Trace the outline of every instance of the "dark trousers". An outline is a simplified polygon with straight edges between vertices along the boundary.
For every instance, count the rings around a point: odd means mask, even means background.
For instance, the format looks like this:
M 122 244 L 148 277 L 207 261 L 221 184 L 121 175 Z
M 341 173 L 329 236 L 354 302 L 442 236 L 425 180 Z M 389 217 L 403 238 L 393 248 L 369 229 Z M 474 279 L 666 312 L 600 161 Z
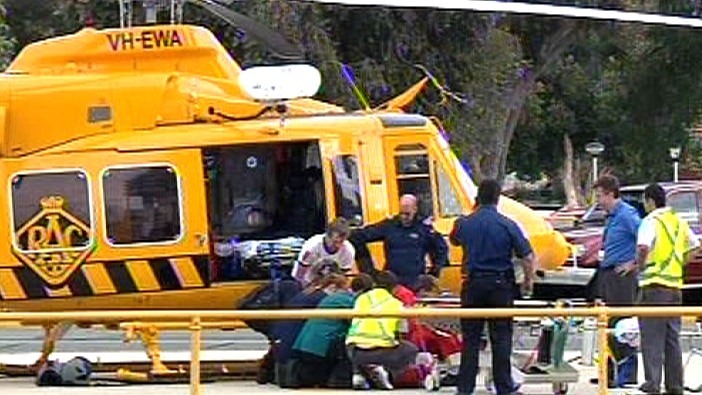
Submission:
M 471 308 L 512 307 L 514 303 L 514 298 L 516 286 L 513 274 L 507 273 L 491 273 L 471 273 L 469 278 L 463 285 L 461 300 L 463 307 Z M 492 359 L 493 377 L 498 395 L 513 393 L 514 387 L 511 375 L 511 363 L 513 320 L 509 318 L 488 320 L 490 341 L 492 352 Z M 472 394 L 475 388 L 476 379 L 479 369 L 479 352 L 481 336 L 486 319 L 461 320 L 463 344 L 457 389 L 460 394 Z
M 613 268 L 598 268 L 597 280 L 599 291 L 599 295 L 607 306 L 631 306 L 637 303 L 638 284 L 637 272 L 631 272 L 625 275 L 621 275 Z M 610 343 L 610 347 L 613 351 L 615 359 L 619 362 L 629 358 L 636 358 L 637 350 L 627 345 L 618 343 L 612 336 Z M 631 373 L 623 382 L 627 384 L 636 384 L 638 380 L 638 363 L 634 363 Z M 616 381 L 614 363 L 610 360 L 608 364 L 610 387 L 616 386 Z M 622 317 L 614 317 L 609 320 L 609 327 L 613 328 Z
M 298 383 L 298 387 L 305 388 L 320 386 L 326 384 L 335 365 L 336 361 L 329 358 L 322 357 L 306 352 L 296 352 L 293 358 L 297 359 L 299 366 L 296 372 L 296 376 Z
M 600 268 L 597 275 L 600 295 L 604 303 L 609 306 L 630 306 L 635 304 L 637 299 L 637 286 L 638 280 L 636 271 L 625 275 L 618 274 L 613 268 Z
M 348 349 L 354 374 L 362 372 L 365 366 L 372 365 L 380 365 L 387 369 L 393 377 L 400 377 L 407 367 L 413 365 L 418 351 L 417 347 L 413 344 L 402 339 L 396 347 L 382 347 L 370 349 L 366 349 L 360 348 L 350 345 Z
M 671 394 L 683 394 L 683 365 L 680 339 L 681 317 L 659 317 L 645 318 L 641 317 L 639 321 L 641 340 L 641 349 L 643 358 L 645 381 L 642 388 L 645 392 L 660 393 L 661 375 L 664 369 L 666 393 Z M 682 300 L 681 290 L 659 286 L 646 286 L 641 289 L 640 305 L 680 305 Z

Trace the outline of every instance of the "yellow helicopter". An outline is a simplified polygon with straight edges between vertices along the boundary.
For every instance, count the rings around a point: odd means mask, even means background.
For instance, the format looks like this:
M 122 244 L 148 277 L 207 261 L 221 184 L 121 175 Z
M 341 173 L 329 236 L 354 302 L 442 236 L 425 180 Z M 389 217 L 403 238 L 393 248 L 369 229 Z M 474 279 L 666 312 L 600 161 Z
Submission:
M 241 69 L 207 28 L 180 24 L 182 1 L 172 1 L 172 24 L 131 26 L 130 2 L 121 1 L 121 27 L 101 30 L 87 28 L 73 34 L 35 43 L 25 47 L 0 77 L 0 177 L 8 188 L 0 200 L 6 209 L 0 217 L 0 238 L 10 242 L 0 252 L 0 307 L 7 310 L 34 311 L 140 309 L 229 309 L 271 279 L 272 272 L 290 270 L 305 238 L 323 232 L 328 220 L 345 216 L 355 227 L 374 222 L 398 212 L 399 196 L 410 192 L 420 197 L 420 213 L 433 218 L 435 228 L 446 235 L 457 216 L 473 210 L 476 187 L 431 118 L 402 111 L 424 87 L 425 79 L 375 110 L 354 112 L 314 99 L 323 76 L 309 63 Z M 504 196 L 499 209 L 525 226 L 542 270 L 557 269 L 567 260 L 571 247 L 536 212 Z M 460 251 L 451 249 L 451 265 L 442 272 L 441 284 L 456 292 L 460 287 Z M 194 2 L 233 23 L 253 23 L 212 0 Z M 272 48 L 284 57 L 295 58 L 297 49 L 278 36 Z M 43 358 L 49 354 L 60 331 L 50 327 Z M 373 246 L 376 265 L 384 265 L 381 247 Z M 154 370 L 166 369 L 155 361 Z

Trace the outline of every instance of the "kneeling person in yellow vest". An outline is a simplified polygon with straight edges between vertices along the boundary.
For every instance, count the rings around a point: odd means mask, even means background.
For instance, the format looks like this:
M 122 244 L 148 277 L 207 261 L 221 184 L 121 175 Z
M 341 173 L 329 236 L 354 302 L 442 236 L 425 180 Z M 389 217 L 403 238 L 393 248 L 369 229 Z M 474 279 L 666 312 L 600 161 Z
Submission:
M 353 386 L 357 389 L 369 389 L 368 378 L 380 389 L 392 389 L 391 376 L 399 377 L 407 367 L 414 363 L 418 351 L 415 345 L 403 339 L 401 334 L 406 334 L 409 330 L 406 319 L 390 318 L 353 318 L 346 341 L 353 369 Z M 399 311 L 403 308 L 403 304 L 391 294 L 396 285 L 395 277 L 387 272 L 381 272 L 376 275 L 376 287 L 358 296 L 354 306 L 354 311 L 379 311 L 388 312 Z
M 648 214 L 642 222 L 638 232 L 637 263 L 640 290 L 639 305 L 680 305 L 682 300 L 683 274 L 683 267 L 691 250 L 699 248 L 699 241 L 689 227 L 687 222 L 666 205 L 666 194 L 661 186 L 655 183 L 647 186 L 644 192 L 645 207 Z M 665 364 L 665 380 L 666 394 L 676 395 L 683 394 L 683 368 L 680 338 L 681 317 L 661 317 L 645 318 L 641 317 L 639 322 L 645 381 L 640 390 L 647 394 L 661 394 L 661 376 L 663 364 Z M 636 266 L 629 269 L 636 270 Z

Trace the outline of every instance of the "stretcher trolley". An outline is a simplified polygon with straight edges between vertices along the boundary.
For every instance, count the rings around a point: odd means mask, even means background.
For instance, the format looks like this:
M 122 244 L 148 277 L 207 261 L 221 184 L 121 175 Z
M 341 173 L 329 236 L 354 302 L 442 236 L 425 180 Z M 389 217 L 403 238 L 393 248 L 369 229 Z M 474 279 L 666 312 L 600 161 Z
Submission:
M 512 358 L 512 374 L 513 380 L 517 385 L 540 384 L 552 384 L 554 394 L 565 395 L 569 389 L 569 384 L 579 382 L 579 373 L 569 362 L 564 360 L 564 355 L 569 333 L 573 323 L 572 317 L 555 317 L 539 319 L 528 318 L 524 319 L 515 319 L 515 339 L 520 338 L 536 329 L 538 340 L 533 349 L 514 350 Z M 492 358 L 486 330 L 481 346 L 480 359 L 480 371 L 478 379 L 478 384 L 482 382 L 488 391 L 494 392 L 491 364 Z M 422 302 L 425 306 L 438 307 L 460 307 L 460 299 L 453 297 L 424 298 Z M 457 318 L 451 319 L 438 318 L 426 320 L 431 325 L 460 333 L 460 322 Z M 515 302 L 515 307 L 541 307 L 545 308 L 572 304 L 567 301 L 548 302 L 544 301 L 519 300 Z M 522 343 L 515 340 L 515 344 Z

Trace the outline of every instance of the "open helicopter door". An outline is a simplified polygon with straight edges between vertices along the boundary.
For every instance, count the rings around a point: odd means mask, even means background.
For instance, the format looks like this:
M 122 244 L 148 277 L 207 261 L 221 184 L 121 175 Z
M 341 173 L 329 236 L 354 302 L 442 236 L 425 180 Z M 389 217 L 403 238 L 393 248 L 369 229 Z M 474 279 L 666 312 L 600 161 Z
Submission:
M 218 281 L 230 281 L 274 278 L 282 273 L 289 273 L 305 239 L 313 235 L 323 233 L 327 219 L 324 180 L 319 144 L 316 140 L 298 141 L 273 141 L 262 143 L 234 143 L 224 146 L 209 147 L 203 150 L 207 186 L 209 219 L 214 245 Z

